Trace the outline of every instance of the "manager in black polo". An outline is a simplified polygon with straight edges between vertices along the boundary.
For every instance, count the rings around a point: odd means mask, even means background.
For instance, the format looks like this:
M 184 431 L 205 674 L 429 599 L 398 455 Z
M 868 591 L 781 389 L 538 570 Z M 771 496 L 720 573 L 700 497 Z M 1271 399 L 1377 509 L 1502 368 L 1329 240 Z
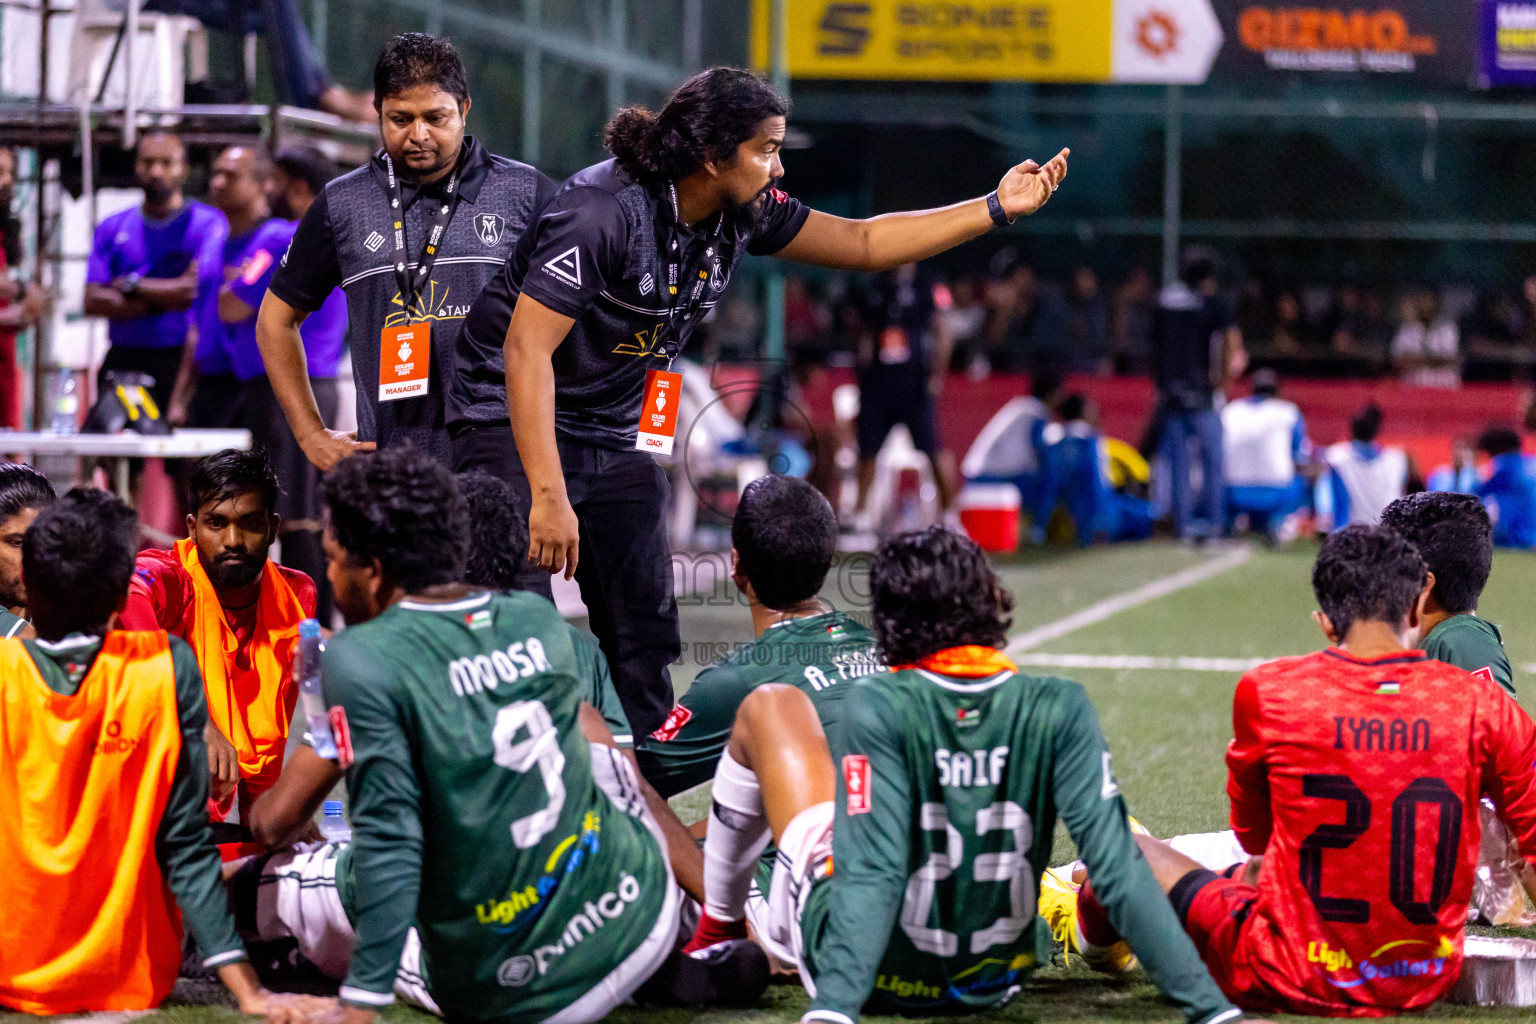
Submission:
M 354 451 L 410 442 L 447 464 L 452 460 L 444 415 L 444 393 L 463 318 L 483 286 L 504 264 L 538 205 L 553 192 L 554 184 L 530 166 L 487 152 L 464 128 L 471 104 L 462 61 L 449 40 L 418 33 L 395 36 L 374 68 L 375 99 L 384 145 L 368 164 L 328 183 L 303 217 L 258 312 L 257 339 L 272 387 L 305 457 L 323 471 Z M 357 436 L 331 430 L 322 420 L 309 379 L 299 326 L 339 286 L 345 290 L 348 309 L 348 344 L 357 390 Z
M 530 547 L 526 587 L 548 593 L 551 572 L 576 576 L 632 726 L 640 736 L 660 728 L 674 701 L 667 667 L 681 653 L 664 511 L 668 488 L 660 467 L 635 446 L 648 370 L 668 368 L 749 251 L 831 267 L 874 272 L 926 258 L 1043 206 L 1068 170 L 1065 151 L 1042 167 L 1030 160 L 1009 170 L 993 194 L 945 208 L 855 221 L 811 211 L 776 188 L 788 103 L 770 87 L 747 71 L 719 67 L 696 75 L 677 90 L 659 113 L 627 107 L 608 124 L 605 141 L 615 158 L 583 170 L 566 182 L 520 241 L 507 267 L 488 284 L 466 319 L 448 403 L 456 469 L 484 468 L 512 482 L 529 513 Z

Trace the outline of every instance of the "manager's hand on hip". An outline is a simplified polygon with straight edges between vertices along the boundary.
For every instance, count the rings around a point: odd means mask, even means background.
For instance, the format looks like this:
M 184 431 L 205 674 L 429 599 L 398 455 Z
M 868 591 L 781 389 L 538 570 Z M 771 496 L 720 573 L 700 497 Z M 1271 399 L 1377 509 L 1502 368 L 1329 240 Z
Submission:
M 527 559 L 545 571 L 552 573 L 564 572 L 566 580 L 572 579 L 577 566 L 579 546 L 579 525 L 577 517 L 567 498 L 563 494 L 558 497 L 535 499 L 530 510 L 529 523 L 530 546 Z
M 1042 167 L 1033 160 L 1028 160 L 1012 168 L 1004 176 L 997 187 L 997 194 L 1004 211 L 1010 219 L 1031 215 L 1042 208 L 1067 175 L 1070 150 L 1064 149 Z
M 358 442 L 355 433 L 346 433 L 322 428 L 298 439 L 302 452 L 312 464 L 322 471 L 328 471 L 343 459 L 355 454 L 375 451 L 376 442 Z

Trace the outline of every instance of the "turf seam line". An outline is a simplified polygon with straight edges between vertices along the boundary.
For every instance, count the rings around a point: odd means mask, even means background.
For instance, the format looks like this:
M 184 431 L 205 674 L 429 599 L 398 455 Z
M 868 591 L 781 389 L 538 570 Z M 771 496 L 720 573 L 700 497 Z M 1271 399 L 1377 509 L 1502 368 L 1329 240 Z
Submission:
M 1028 651 L 1042 644 L 1103 621 L 1117 614 L 1202 583 L 1248 562 L 1252 556 L 1251 548 L 1244 546 L 1197 565 L 1105 599 L 1063 618 L 1028 631 L 1013 639 L 1005 649 L 1005 654 L 1012 655 Z

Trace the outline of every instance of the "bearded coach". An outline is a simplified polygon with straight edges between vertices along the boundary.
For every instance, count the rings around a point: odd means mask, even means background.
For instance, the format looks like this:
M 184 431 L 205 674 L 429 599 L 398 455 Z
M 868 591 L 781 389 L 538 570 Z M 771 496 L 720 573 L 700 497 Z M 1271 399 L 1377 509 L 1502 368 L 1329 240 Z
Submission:
M 330 182 L 305 214 L 260 306 L 256 335 L 272 388 L 307 459 L 323 471 L 355 451 L 411 442 L 446 465 L 452 460 L 444 416 L 444 393 L 464 315 L 484 285 L 506 261 L 537 207 L 552 193 L 554 184 L 529 165 L 492 154 L 465 132 L 471 102 L 462 61 L 449 39 L 407 32 L 394 38 L 375 64 L 374 89 L 384 147 L 366 165 Z M 321 417 L 310 381 L 299 327 L 338 286 L 346 292 L 348 314 L 348 345 L 357 387 L 357 436 L 331 430 Z
M 637 739 L 661 727 L 674 702 L 668 667 L 681 652 L 665 516 L 667 483 L 651 456 L 672 451 L 679 381 L 672 364 L 748 252 L 867 273 L 922 260 L 1040 208 L 1067 173 L 1066 150 L 1042 167 L 1030 160 L 1007 171 L 994 193 L 944 208 L 851 221 L 811 210 L 776 188 L 788 105 L 769 85 L 747 71 L 716 67 L 690 78 L 657 113 L 633 106 L 620 111 L 606 128 L 605 142 L 614 158 L 581 171 L 563 184 L 471 309 L 460 343 L 448 409 L 456 469 L 483 468 L 511 482 L 529 516 L 530 544 L 525 586 L 548 594 L 552 572 L 575 575 Z

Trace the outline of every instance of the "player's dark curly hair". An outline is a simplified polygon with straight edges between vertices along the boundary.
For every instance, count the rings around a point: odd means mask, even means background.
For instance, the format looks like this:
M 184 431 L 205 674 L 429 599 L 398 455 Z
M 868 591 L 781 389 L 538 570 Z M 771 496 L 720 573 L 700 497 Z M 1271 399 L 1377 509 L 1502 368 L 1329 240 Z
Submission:
M 711 160 L 728 163 L 735 158 L 736 148 L 756 134 L 762 121 L 773 116 L 787 116 L 790 103 L 771 86 L 750 71 L 728 67 L 714 67 L 693 75 L 670 96 L 658 113 L 641 106 L 624 107 L 608 122 L 603 141 L 626 171 L 638 180 L 663 181 L 681 179 Z
M 1002 647 L 1006 640 L 1014 599 L 998 582 L 980 547 L 969 538 L 938 526 L 923 531 L 900 534 L 887 540 L 880 548 L 871 567 L 874 630 L 883 660 L 890 665 L 906 665 L 951 647 L 967 645 Z
M 1522 447 L 1520 436 L 1513 428 L 1506 424 L 1493 424 L 1485 428 L 1478 437 L 1476 444 L 1477 449 L 1493 457 L 1520 451 Z
M 99 636 L 126 598 L 138 544 L 138 520 L 135 512 L 114 494 L 96 489 L 74 488 L 43 510 L 23 538 L 22 573 L 27 595 L 27 614 L 41 640 L 56 641 L 76 632 Z
M 1330 535 L 1322 545 L 1312 573 L 1312 585 L 1319 608 L 1330 619 L 1341 640 L 1356 622 L 1384 622 L 1396 629 L 1405 621 L 1426 580 L 1426 567 L 1418 549 L 1397 531 L 1385 526 L 1352 525 Z
M 333 165 L 316 147 L 305 145 L 284 147 L 272 157 L 272 164 L 281 169 L 290 179 L 304 181 L 312 194 L 318 196 L 323 191 L 326 184 L 336 176 Z
M 509 483 L 482 470 L 472 470 L 457 475 L 457 483 L 467 505 L 470 535 L 463 577 L 464 583 L 493 590 L 510 590 L 515 588 L 517 575 L 529 548 L 529 530 L 526 514 L 519 514 L 515 491 Z
M 56 492 L 45 476 L 25 463 L 0 463 L 0 520 L 8 519 L 27 509 L 44 509 L 56 500 Z
M 461 580 L 469 534 L 468 508 L 449 469 L 410 445 L 345 459 L 328 473 L 323 484 L 329 526 L 337 543 L 356 564 L 367 564 L 376 559 L 388 580 L 413 594 L 432 586 Z
M 187 508 L 195 514 L 209 503 L 218 503 L 248 492 L 257 492 L 268 514 L 275 511 L 279 488 L 276 472 L 265 450 L 259 446 L 248 450 L 226 449 L 200 459 L 194 465 L 188 480 Z
M 1494 549 L 1492 524 L 1486 507 L 1476 495 L 1445 492 L 1421 492 L 1397 499 L 1386 507 L 1381 518 L 1382 525 L 1395 530 L 1416 547 L 1436 581 L 1432 594 L 1437 604 L 1447 613 L 1460 614 L 1473 612 L 1490 575 Z
M 462 59 L 450 39 L 417 32 L 406 32 L 395 36 L 380 55 L 375 65 L 373 75 L 375 109 L 381 110 L 384 99 L 420 85 L 433 85 L 454 96 L 461 107 L 469 96 L 466 74 Z
M 826 498 L 808 482 L 794 477 L 772 474 L 752 481 L 742 493 L 732 522 L 731 537 L 742 570 L 758 599 L 767 609 L 784 610 L 817 596 L 831 567 L 837 538 L 837 518 Z

